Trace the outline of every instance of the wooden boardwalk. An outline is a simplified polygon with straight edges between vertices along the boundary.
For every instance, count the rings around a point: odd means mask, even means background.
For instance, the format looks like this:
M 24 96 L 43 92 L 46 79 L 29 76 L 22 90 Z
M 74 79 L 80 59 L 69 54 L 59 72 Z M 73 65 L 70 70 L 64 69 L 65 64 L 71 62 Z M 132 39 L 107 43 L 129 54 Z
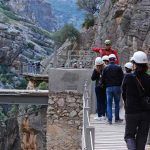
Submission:
M 125 123 L 123 123 L 117 124 L 113 122 L 113 124 L 111 125 L 107 124 L 106 121 L 100 121 L 94 120 L 94 115 L 91 115 L 90 120 L 90 124 L 95 127 L 95 150 L 127 150 L 126 145 L 124 139 L 124 133 L 125 127 Z M 150 150 L 148 147 L 146 150 Z
M 91 115 L 90 122 L 92 124 L 90 125 L 95 127 L 95 150 L 127 150 L 126 145 L 124 141 L 124 131 L 125 125 L 123 124 L 117 124 L 113 123 L 112 125 L 107 124 L 106 121 L 100 121 L 94 120 L 94 115 Z

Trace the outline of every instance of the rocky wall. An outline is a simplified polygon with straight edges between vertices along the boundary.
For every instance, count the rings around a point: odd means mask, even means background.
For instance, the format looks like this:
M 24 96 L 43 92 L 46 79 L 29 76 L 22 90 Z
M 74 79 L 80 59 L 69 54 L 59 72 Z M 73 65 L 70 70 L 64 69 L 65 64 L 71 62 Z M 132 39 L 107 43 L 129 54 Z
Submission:
M 75 92 L 69 91 L 71 92 L 51 92 L 49 96 L 49 99 L 47 113 L 47 150 L 79 150 L 81 149 L 81 145 L 82 125 L 82 105 L 83 107 L 82 100 L 82 94 Z
M 97 18 L 98 24 L 96 25 L 97 29 L 97 30 L 93 44 L 93 47 L 104 47 L 104 43 L 105 39 L 111 39 L 112 41 L 112 46 L 113 48 L 118 50 L 119 55 L 120 59 L 120 64 L 122 65 L 128 61 L 134 52 L 140 50 L 145 51 L 149 56 L 150 50 L 150 41 L 148 37 L 149 37 L 150 33 L 150 1 L 148 0 L 118 0 L 115 4 L 114 2 L 113 4 L 111 0 L 106 0 L 104 4 L 101 8 L 101 10 L 98 19 Z

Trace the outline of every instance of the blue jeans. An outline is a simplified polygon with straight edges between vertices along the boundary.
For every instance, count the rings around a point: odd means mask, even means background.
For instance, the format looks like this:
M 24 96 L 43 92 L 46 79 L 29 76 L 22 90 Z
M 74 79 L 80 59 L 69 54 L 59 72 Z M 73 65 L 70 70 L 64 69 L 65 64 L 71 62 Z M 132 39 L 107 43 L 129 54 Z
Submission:
M 107 87 L 106 89 L 107 103 L 107 113 L 108 121 L 112 122 L 112 105 L 113 99 L 114 97 L 115 107 L 115 120 L 119 120 L 119 105 L 121 94 L 121 87 L 119 86 L 113 86 L 111 87 Z

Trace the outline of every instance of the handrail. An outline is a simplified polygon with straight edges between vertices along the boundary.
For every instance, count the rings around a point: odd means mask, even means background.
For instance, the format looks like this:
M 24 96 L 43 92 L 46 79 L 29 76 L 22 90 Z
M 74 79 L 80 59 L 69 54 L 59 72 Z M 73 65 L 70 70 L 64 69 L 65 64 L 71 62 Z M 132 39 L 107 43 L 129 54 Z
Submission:
M 95 128 L 90 125 L 89 113 L 90 109 L 89 104 L 89 95 L 87 87 L 87 81 L 84 86 L 83 99 L 83 125 L 82 140 L 82 150 L 94 150 L 94 146 L 95 134 Z

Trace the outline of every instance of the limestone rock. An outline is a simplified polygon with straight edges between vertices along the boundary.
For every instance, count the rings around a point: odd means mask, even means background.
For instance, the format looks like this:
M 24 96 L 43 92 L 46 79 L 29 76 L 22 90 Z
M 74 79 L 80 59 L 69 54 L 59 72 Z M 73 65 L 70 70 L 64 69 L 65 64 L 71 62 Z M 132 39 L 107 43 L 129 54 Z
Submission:
M 145 51 L 148 55 L 149 54 L 150 42 L 148 39 L 150 26 L 150 11 L 149 0 L 144 0 L 140 1 L 136 0 L 120 0 L 113 5 L 112 4 L 110 0 L 107 0 L 101 8 L 101 10 L 98 19 L 97 18 L 98 25 L 101 29 L 97 30 L 93 44 L 93 46 L 96 46 L 103 47 L 105 39 L 111 39 L 112 41 L 112 46 L 113 48 L 118 50 L 120 58 L 124 58 L 119 60 L 122 65 L 129 60 L 134 51 L 141 50 Z
M 70 114 L 69 116 L 71 117 L 75 117 L 77 114 L 77 113 L 74 109 Z
M 58 103 L 58 106 L 63 107 L 64 106 L 64 102 L 65 103 L 63 98 L 60 98 L 57 103 Z

